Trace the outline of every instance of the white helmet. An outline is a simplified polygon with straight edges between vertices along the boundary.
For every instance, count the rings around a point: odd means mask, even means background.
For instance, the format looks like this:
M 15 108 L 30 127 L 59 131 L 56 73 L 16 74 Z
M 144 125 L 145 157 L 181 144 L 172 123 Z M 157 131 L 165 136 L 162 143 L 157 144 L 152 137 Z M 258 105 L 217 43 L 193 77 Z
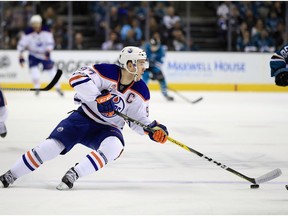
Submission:
M 33 15 L 30 19 L 30 24 L 36 23 L 40 23 L 41 24 L 42 23 L 42 19 L 40 15 Z
M 118 61 L 119 63 L 121 68 L 125 68 L 127 71 L 131 73 L 128 69 L 127 67 L 127 63 L 128 61 L 132 61 L 132 63 L 136 68 L 137 61 L 140 60 L 147 60 L 147 56 L 145 51 L 137 47 L 133 46 L 126 46 L 128 47 L 124 47 L 120 52 L 120 53 Z M 146 65 L 146 68 L 148 68 L 148 65 Z

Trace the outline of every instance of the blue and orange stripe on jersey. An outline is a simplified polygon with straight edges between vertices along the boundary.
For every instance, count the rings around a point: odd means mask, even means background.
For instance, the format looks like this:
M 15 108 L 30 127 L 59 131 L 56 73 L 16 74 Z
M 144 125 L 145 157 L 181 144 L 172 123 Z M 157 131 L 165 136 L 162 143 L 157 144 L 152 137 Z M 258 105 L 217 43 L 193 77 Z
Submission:
M 74 87 L 83 83 L 85 83 L 91 80 L 89 76 L 84 74 L 78 74 L 69 79 L 69 82 L 70 86 L 74 88 Z

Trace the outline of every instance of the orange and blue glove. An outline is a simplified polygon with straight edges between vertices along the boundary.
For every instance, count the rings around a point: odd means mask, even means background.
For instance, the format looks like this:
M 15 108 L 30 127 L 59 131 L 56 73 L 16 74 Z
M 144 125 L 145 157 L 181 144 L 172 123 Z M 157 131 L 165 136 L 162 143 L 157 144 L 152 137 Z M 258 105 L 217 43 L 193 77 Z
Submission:
M 105 90 L 101 92 L 102 94 L 97 97 L 96 100 L 97 104 L 97 108 L 101 114 L 102 114 L 107 117 L 110 117 L 114 115 L 115 108 L 115 104 L 114 104 L 112 95 L 111 94 L 108 90 Z
M 148 125 L 148 127 L 153 129 L 153 131 L 152 131 L 145 129 L 144 130 L 145 133 L 149 135 L 150 139 L 156 142 L 158 142 L 162 144 L 164 144 L 167 140 L 169 134 L 167 129 L 166 126 L 163 125 L 158 123 L 155 119 L 153 122 Z

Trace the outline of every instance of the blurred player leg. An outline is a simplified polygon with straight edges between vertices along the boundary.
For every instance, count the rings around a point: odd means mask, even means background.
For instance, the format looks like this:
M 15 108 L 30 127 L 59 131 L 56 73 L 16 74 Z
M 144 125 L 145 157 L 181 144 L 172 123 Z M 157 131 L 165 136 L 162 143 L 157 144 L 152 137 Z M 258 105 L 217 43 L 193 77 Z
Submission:
M 57 67 L 56 69 L 54 62 L 50 60 L 46 61 L 41 62 L 43 63 L 43 69 L 47 71 L 49 74 L 52 80 L 54 78 L 57 71 Z M 55 85 L 56 91 L 61 95 L 59 96 L 64 96 L 64 94 L 62 90 L 61 89 L 60 82 L 59 82 Z
M 175 99 L 172 96 L 168 95 L 168 90 L 166 81 L 164 76 L 162 72 L 163 71 L 156 71 L 156 70 L 152 72 L 154 77 L 154 79 L 158 80 L 161 90 L 162 93 L 165 98 L 169 101 L 173 101 Z
M 6 102 L 2 91 L 0 89 L 0 136 L 4 138 L 7 135 L 7 131 L 6 127 L 5 122 L 8 116 L 8 112 L 6 106 Z
M 116 160 L 121 154 L 123 150 L 123 146 L 121 142 L 117 137 L 113 136 L 111 136 L 103 140 L 98 150 L 97 151 L 93 151 L 89 154 L 79 163 L 77 163 L 75 167 L 73 167 L 67 171 L 65 175 L 63 176 L 62 181 L 57 188 L 59 190 L 64 190 L 72 188 L 74 183 L 79 177 L 83 177 L 93 173 L 97 171 L 103 167 L 109 162 Z
M 31 150 L 28 151 L 19 158 L 11 168 L 11 169 L 1 176 L 0 175 L 0 180 L 5 188 L 6 187 L 7 187 L 11 184 L 17 179 L 29 173 L 30 173 L 40 167 L 44 162 L 52 159 L 58 156 L 64 149 L 65 148 L 63 144 L 55 140 L 51 139 L 47 139 Z
M 40 88 L 40 75 L 38 65 L 36 66 L 30 67 L 30 73 L 34 87 L 34 88 L 38 88 L 36 89 Z M 39 91 L 36 91 L 35 94 L 38 95 L 39 95 Z

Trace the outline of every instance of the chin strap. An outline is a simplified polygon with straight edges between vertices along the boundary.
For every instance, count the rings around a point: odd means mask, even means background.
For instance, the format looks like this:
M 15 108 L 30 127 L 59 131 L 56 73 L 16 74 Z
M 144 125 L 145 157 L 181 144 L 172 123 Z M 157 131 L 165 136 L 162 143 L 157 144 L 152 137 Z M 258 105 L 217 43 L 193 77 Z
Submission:
M 137 67 L 134 66 L 136 70 L 135 72 L 131 72 L 126 66 L 125 68 L 129 73 L 134 75 L 134 81 L 137 81 L 138 76 L 138 72 L 137 74 L 138 70 Z

